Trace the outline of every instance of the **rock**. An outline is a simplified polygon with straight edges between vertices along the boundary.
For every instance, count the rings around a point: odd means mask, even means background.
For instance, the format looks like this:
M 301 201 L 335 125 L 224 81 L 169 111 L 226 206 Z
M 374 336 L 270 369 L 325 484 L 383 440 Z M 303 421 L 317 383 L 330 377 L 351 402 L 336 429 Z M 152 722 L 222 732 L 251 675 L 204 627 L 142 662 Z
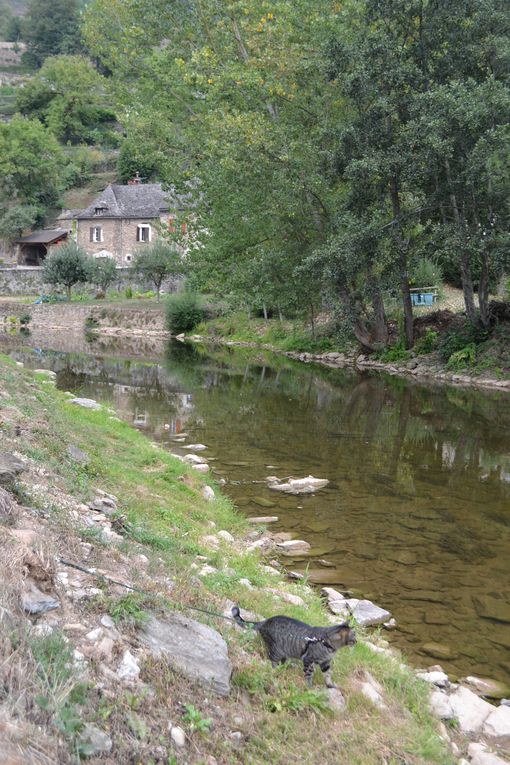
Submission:
M 161 619 L 152 618 L 140 634 L 140 638 L 148 647 L 155 657 L 165 656 L 174 667 L 188 677 L 212 688 L 217 694 L 227 696 L 230 691 L 230 680 L 232 669 L 225 641 L 217 631 L 205 625 L 176 613 Z
M 203 498 L 207 501 L 213 501 L 215 498 L 215 492 L 210 486 L 206 485 L 202 488 L 201 494 Z
M 178 749 L 183 749 L 186 744 L 186 739 L 184 730 L 180 727 L 176 726 L 171 726 L 170 731 L 170 735 L 173 745 Z
M 362 693 L 362 694 L 376 706 L 381 709 L 386 709 L 386 705 L 384 701 L 382 687 L 369 672 L 364 671 L 361 678 L 355 680 L 353 684 L 355 689 Z
M 26 468 L 25 464 L 19 459 L 12 454 L 7 452 L 0 452 L 0 485 L 4 486 L 8 486 L 12 484 L 20 473 L 24 471 Z
M 215 567 L 207 564 L 202 567 L 198 573 L 199 576 L 205 576 L 219 572 L 217 571 L 219 570 Z
M 484 743 L 473 743 L 468 744 L 468 754 L 470 758 L 470 765 L 508 765 L 508 760 L 504 760 L 497 755 L 491 752 Z
M 336 712 L 340 712 L 344 711 L 346 706 L 346 702 L 344 697 L 340 690 L 336 688 L 328 688 L 327 692 L 329 704 Z
M 39 637 L 46 637 L 53 633 L 53 627 L 49 624 L 45 623 L 41 623 L 33 626 L 31 631 L 31 635 Z
M 498 599 L 488 595 L 481 595 L 472 598 L 477 612 L 480 617 L 506 623 L 510 623 L 510 603 L 502 599 Z
M 91 631 L 86 635 L 87 640 L 91 642 L 96 642 L 103 637 L 103 630 L 100 626 Z
M 96 401 L 92 399 L 84 398 L 74 398 L 69 400 L 69 403 L 74 404 L 80 406 L 84 408 L 95 410 L 99 410 L 103 407 Z
M 475 693 L 464 687 L 460 686 L 449 698 L 454 714 L 458 721 L 460 730 L 467 735 L 475 735 L 481 728 L 486 719 L 494 708 L 492 705 L 480 698 Z
M 421 651 L 426 654 L 435 658 L 447 660 L 451 660 L 457 657 L 459 654 L 448 646 L 440 643 L 431 642 L 423 645 Z
M 397 623 L 396 619 L 392 617 L 388 622 L 384 622 L 383 625 L 384 629 L 391 631 L 397 628 Z
M 207 463 L 202 463 L 200 464 L 192 464 L 191 467 L 196 471 L 203 474 L 207 473 L 209 471 L 209 467 Z
M 254 588 L 252 584 L 249 579 L 245 578 L 243 578 L 239 580 L 239 583 L 248 589 L 253 590 Z
M 68 455 L 75 461 L 83 465 L 87 465 L 89 463 L 90 459 L 88 454 L 76 446 L 71 444 L 72 445 L 68 445 L 67 450 Z
M 200 539 L 202 544 L 215 550 L 217 550 L 219 546 L 219 542 L 217 536 L 215 535 L 206 535 Z
M 229 734 L 229 737 L 231 741 L 234 746 L 239 746 L 242 744 L 243 736 L 242 732 L 238 731 L 234 731 Z
M 208 448 L 207 447 L 207 446 L 203 444 L 190 444 L 185 446 L 182 448 L 187 449 L 193 451 L 202 451 Z
M 80 752 L 83 756 L 90 757 L 108 753 L 112 750 L 113 744 L 112 739 L 103 731 L 98 728 L 94 725 L 87 723 L 84 727 L 79 740 Z
M 303 540 L 291 540 L 278 543 L 277 546 L 284 554 L 288 555 L 292 555 L 298 553 L 306 553 L 311 549 L 311 545 L 307 542 Z
M 221 530 L 217 532 L 217 537 L 229 543 L 233 543 L 235 540 L 232 534 L 225 530 Z
M 506 744 L 510 742 L 510 708 L 506 706 L 499 706 L 490 713 L 486 719 L 482 730 L 483 734 L 492 739 L 499 744 Z
M 117 676 L 122 680 L 129 681 L 133 681 L 137 680 L 140 673 L 140 668 L 136 658 L 132 655 L 130 651 L 126 650 L 124 653 L 121 663 L 117 672 Z
M 284 601 L 295 606 L 305 606 L 305 601 L 301 597 L 292 593 L 282 592 L 280 595 Z
M 488 678 L 484 678 L 472 676 L 468 676 L 461 681 L 461 682 L 469 687 L 480 695 L 492 699 L 502 699 L 510 693 L 510 686 L 503 682 Z
M 429 671 L 427 672 L 417 672 L 417 677 L 425 681 L 438 687 L 444 688 L 449 687 L 450 683 L 448 677 L 445 672 L 439 671 Z
M 207 460 L 200 456 L 195 454 L 188 454 L 183 457 L 183 461 L 189 464 L 206 464 Z
M 360 627 L 369 626 L 375 626 L 383 623 L 388 620 L 391 616 L 390 612 L 377 606 L 368 600 L 361 600 L 353 598 L 348 599 L 346 598 L 342 601 L 334 601 L 335 605 L 335 613 L 347 619 L 351 614 Z
M 100 621 L 102 626 L 107 628 L 110 629 L 115 628 L 115 623 L 111 617 L 107 614 L 105 614 L 101 617 Z
M 279 520 L 278 516 L 257 516 L 248 518 L 247 519 L 248 522 L 254 524 L 261 524 L 274 523 Z
M 443 720 L 449 720 L 453 719 L 455 715 L 448 697 L 446 694 L 440 691 L 435 691 L 431 694 L 429 704 L 432 714 Z
M 346 610 L 345 601 L 345 597 L 339 592 L 335 589 L 330 587 L 322 587 L 321 590 L 321 595 L 327 599 L 328 606 L 332 613 L 345 615 L 344 614 Z
M 270 482 L 268 487 L 273 490 L 291 494 L 304 494 L 313 493 L 323 488 L 329 484 L 329 480 L 325 479 L 319 479 L 309 475 L 310 476 L 300 479 L 291 479 L 286 483 L 280 483 Z
M 24 584 L 24 591 L 21 597 L 22 608 L 28 613 L 34 615 L 41 614 L 60 607 L 60 600 L 40 591 L 32 581 L 27 579 Z
M 256 496 L 251 499 L 252 503 L 264 508 L 270 508 L 275 507 L 276 503 L 264 497 Z

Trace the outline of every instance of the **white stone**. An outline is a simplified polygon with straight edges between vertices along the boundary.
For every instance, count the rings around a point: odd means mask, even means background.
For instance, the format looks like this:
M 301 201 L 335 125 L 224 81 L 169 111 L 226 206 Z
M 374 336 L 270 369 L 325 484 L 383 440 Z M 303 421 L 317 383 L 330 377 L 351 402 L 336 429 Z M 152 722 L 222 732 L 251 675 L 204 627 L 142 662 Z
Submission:
M 101 405 L 93 399 L 83 398 L 74 398 L 70 400 L 71 405 L 72 404 L 78 405 L 84 408 L 99 410 L 101 409 Z
M 219 541 L 216 535 L 207 535 L 203 537 L 202 537 L 201 541 L 205 546 L 210 547 L 214 549 L 218 549 L 219 545 Z
M 474 693 L 468 689 L 461 686 L 449 697 L 454 714 L 458 721 L 461 732 L 471 735 L 476 734 L 481 728 L 484 722 L 494 708 L 492 705 L 480 698 Z
M 40 637 L 45 637 L 53 633 L 53 627 L 46 623 L 35 624 L 32 628 L 31 634 Z
M 291 479 L 286 483 L 277 483 L 270 480 L 269 485 L 269 489 L 291 494 L 305 494 L 312 493 L 328 485 L 329 481 L 326 479 L 319 479 L 309 475 L 310 476 L 300 479 Z M 276 478 L 272 476 L 268 478 L 273 479 Z
M 208 448 L 206 447 L 208 446 L 198 443 L 200 444 L 190 444 L 183 447 L 184 448 L 193 451 L 202 451 Z
M 510 707 L 506 706 L 499 706 L 488 715 L 483 726 L 483 733 L 499 744 L 504 744 L 510 742 Z
M 113 620 L 108 614 L 104 614 L 101 618 L 100 623 L 105 627 L 109 629 L 113 628 L 115 627 L 115 623 Z
M 128 649 L 124 653 L 121 663 L 117 672 L 118 677 L 123 680 L 127 680 L 131 681 L 137 679 L 140 673 L 140 668 L 136 659 Z
M 202 463 L 204 464 L 192 464 L 191 467 L 196 471 L 203 474 L 207 473 L 209 471 L 209 467 L 207 463 Z
M 223 530 L 221 530 L 217 532 L 217 537 L 229 543 L 233 543 L 235 541 L 233 535 L 228 532 L 229 531 Z
M 337 712 L 344 711 L 346 706 L 346 702 L 344 697 L 340 690 L 336 688 L 328 688 L 327 693 L 329 701 L 330 706 Z
M 103 635 L 103 631 L 101 627 L 99 627 L 89 632 L 86 636 L 87 640 L 88 640 L 92 642 L 97 642 Z
M 446 694 L 440 691 L 435 691 L 431 694 L 429 703 L 431 712 L 436 716 L 443 720 L 449 720 L 453 719 L 455 715 L 448 697 Z
M 446 688 L 450 685 L 449 680 L 447 674 L 441 671 L 421 671 L 417 673 L 417 677 L 429 683 L 442 688 Z
M 198 455 L 192 454 L 188 454 L 184 456 L 183 461 L 190 464 L 203 464 L 207 462 L 207 460 L 203 458 Z
M 377 707 L 381 709 L 386 709 L 387 707 L 384 701 L 382 687 L 374 677 L 368 672 L 364 672 L 364 679 L 357 679 L 354 684 L 355 689 L 360 691 L 363 695 Z
M 243 578 L 239 580 L 239 583 L 248 589 L 253 590 L 254 588 L 252 584 L 249 579 L 245 578 Z
M 484 743 L 473 743 L 475 742 L 469 744 L 468 749 L 468 754 L 470 758 L 471 765 L 508 765 L 508 761 L 501 758 L 497 755 L 491 752 Z M 464 759 L 464 761 L 468 765 Z
M 292 593 L 282 592 L 281 596 L 284 601 L 295 606 L 305 606 L 305 601 L 301 597 Z
M 363 600 L 352 598 L 341 601 L 335 601 L 335 613 L 347 619 L 351 614 L 360 626 L 375 626 L 383 623 L 391 617 L 391 613 L 368 600 Z
M 203 498 L 207 501 L 213 501 L 215 498 L 215 493 L 213 489 L 209 486 L 205 485 L 202 489 L 201 493 Z
M 185 733 L 183 729 L 177 726 L 172 726 L 171 728 L 170 735 L 172 742 L 176 748 L 180 749 L 184 748 L 186 744 L 186 740 Z
M 206 576 L 212 574 L 217 573 L 218 569 L 214 567 L 209 565 L 206 565 L 201 568 L 199 572 L 199 576 Z

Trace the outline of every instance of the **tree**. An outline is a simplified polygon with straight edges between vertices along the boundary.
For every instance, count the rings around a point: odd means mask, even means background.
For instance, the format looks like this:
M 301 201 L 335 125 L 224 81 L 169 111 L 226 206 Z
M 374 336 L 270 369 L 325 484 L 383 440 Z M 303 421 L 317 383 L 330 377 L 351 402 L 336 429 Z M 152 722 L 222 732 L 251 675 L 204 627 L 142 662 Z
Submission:
M 37 206 L 42 214 L 48 207 L 57 205 L 65 184 L 65 160 L 63 152 L 56 139 L 38 120 L 30 120 L 17 115 L 8 123 L 0 123 L 0 202 L 5 204 L 14 202 L 18 205 Z
M 61 142 L 74 144 L 81 143 L 95 143 L 100 139 L 106 123 L 111 122 L 115 117 L 108 104 L 106 80 L 97 71 L 89 60 L 80 56 L 63 55 L 51 57 L 45 60 L 41 68 L 25 85 L 17 91 L 16 104 L 17 108 L 23 115 L 40 119 Z
M 88 281 L 99 288 L 105 293 L 108 288 L 117 278 L 116 267 L 115 261 L 109 257 L 102 257 L 100 258 L 91 258 L 88 265 Z
M 160 299 L 160 292 L 163 281 L 170 276 L 175 276 L 183 272 L 183 263 L 180 255 L 175 247 L 162 240 L 157 240 L 152 246 L 136 253 L 133 263 L 133 271 L 143 279 L 147 280 L 153 284 L 156 290 L 158 303 Z
M 0 237 L 8 241 L 21 237 L 24 231 L 33 227 L 39 216 L 39 211 L 37 207 L 31 206 L 17 205 L 6 209 L 1 215 L 0 220 Z
M 71 301 L 71 290 L 74 285 L 78 283 L 87 281 L 89 268 L 88 263 L 88 258 L 84 250 L 72 241 L 70 241 L 60 246 L 45 259 L 43 266 L 43 280 L 48 283 L 55 285 L 60 285 L 66 287 L 67 299 Z
M 82 51 L 80 28 L 80 0 L 54 0 L 50 3 L 46 0 L 30 0 L 28 10 L 22 25 L 22 39 L 27 43 L 27 50 L 24 56 L 26 61 L 35 68 L 39 68 L 47 57 L 63 54 L 74 54 Z

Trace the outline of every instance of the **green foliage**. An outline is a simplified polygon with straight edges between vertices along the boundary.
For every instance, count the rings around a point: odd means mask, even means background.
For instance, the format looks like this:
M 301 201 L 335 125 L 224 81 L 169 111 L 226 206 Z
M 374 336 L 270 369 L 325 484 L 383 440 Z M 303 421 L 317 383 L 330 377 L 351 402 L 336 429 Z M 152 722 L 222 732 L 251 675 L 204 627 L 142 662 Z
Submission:
M 124 295 L 126 299 L 132 299 L 133 297 L 133 290 L 131 286 L 129 285 L 125 288 L 124 293 Z
M 327 714 L 332 714 L 332 710 L 328 703 L 328 699 L 324 691 L 319 691 L 311 689 L 302 690 L 298 688 L 292 687 L 287 689 L 277 696 L 269 699 L 267 703 L 268 709 L 272 712 L 287 712 L 298 713 L 307 710 L 312 710 L 318 713 Z
M 183 721 L 189 726 L 190 732 L 208 733 L 212 724 L 212 719 L 203 717 L 202 713 L 191 704 L 186 704 L 185 707 L 186 711 L 183 716 Z
M 51 57 L 45 60 L 41 68 L 23 87 L 18 89 L 16 101 L 17 108 L 23 115 L 38 118 L 61 142 L 74 144 L 81 143 L 92 144 L 102 142 L 107 125 L 114 117 L 109 104 L 107 92 L 107 82 L 97 71 L 89 60 L 80 56 L 61 55 Z
M 22 236 L 23 232 L 32 228 L 38 219 L 40 212 L 38 208 L 34 206 L 24 205 L 16 205 L 6 209 L 2 214 L 0 218 L 0 238 L 11 241 Z
M 82 48 L 80 34 L 80 0 L 54 0 L 50 3 L 45 0 L 30 0 L 27 13 L 22 23 L 22 39 L 27 43 L 27 53 L 23 55 L 26 62 L 35 67 L 40 67 L 46 58 L 63 54 L 72 54 L 80 52 Z
M 27 326 L 30 322 L 32 318 L 30 314 L 28 313 L 24 313 L 20 315 L 19 321 L 21 326 Z
M 43 210 L 52 205 L 56 205 L 64 187 L 65 169 L 65 158 L 55 137 L 37 120 L 30 120 L 17 115 L 8 123 L 0 123 L 0 175 L 2 179 L 0 190 L 0 203 L 7 204 L 16 199 L 17 205 L 30 206 Z
M 431 259 L 429 258 L 421 258 L 414 266 L 411 271 L 410 278 L 410 285 L 418 287 L 429 287 L 436 286 L 441 283 L 443 276 L 441 266 Z
M 116 624 L 120 624 L 138 627 L 141 627 L 148 622 L 149 614 L 143 609 L 147 599 L 143 596 L 135 593 L 130 593 L 107 604 L 107 610 Z
M 101 258 L 91 258 L 87 264 L 87 279 L 91 284 L 95 285 L 105 292 L 111 284 L 115 281 L 117 276 L 115 259 L 108 257 Z
M 468 366 L 473 366 L 476 361 L 476 354 L 477 348 L 475 343 L 470 343 L 470 344 L 458 350 L 451 354 L 447 363 L 447 368 L 456 370 L 464 368 Z
M 152 283 L 156 290 L 158 302 L 160 298 L 160 292 L 163 281 L 171 275 L 175 276 L 183 272 L 183 264 L 180 256 L 175 246 L 168 243 L 161 239 L 157 239 L 155 243 L 148 247 L 140 249 L 135 255 L 132 266 L 134 271 L 139 277 Z
M 463 326 L 450 328 L 442 335 L 439 347 L 439 352 L 443 360 L 447 361 L 455 352 L 462 351 L 467 347 L 472 345 L 476 346 L 486 341 L 488 335 L 487 331 L 481 328 L 465 322 Z
M 43 278 L 45 282 L 56 285 L 61 285 L 66 288 L 68 300 L 71 300 L 71 289 L 75 284 L 87 281 L 89 270 L 89 260 L 84 250 L 73 241 L 69 241 L 60 246 L 45 258 L 43 266 Z
M 167 297 L 165 306 L 166 312 L 166 323 L 168 330 L 174 334 L 190 331 L 205 318 L 205 313 L 200 296 L 196 293 L 186 289 L 175 293 L 171 294 Z
M 396 363 L 396 362 L 409 360 L 411 356 L 410 352 L 400 343 L 399 343 L 389 348 L 380 354 L 380 358 L 382 362 L 389 363 Z
M 439 336 L 437 332 L 430 327 L 427 327 L 425 334 L 415 345 L 415 352 L 420 355 L 423 355 L 431 353 L 435 350 Z

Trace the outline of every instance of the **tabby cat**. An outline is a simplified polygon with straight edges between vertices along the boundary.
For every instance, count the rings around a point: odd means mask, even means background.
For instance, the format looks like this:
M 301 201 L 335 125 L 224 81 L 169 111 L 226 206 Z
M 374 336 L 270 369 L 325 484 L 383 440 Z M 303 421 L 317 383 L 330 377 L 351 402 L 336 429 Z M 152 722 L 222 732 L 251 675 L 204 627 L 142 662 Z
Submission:
M 307 685 L 311 686 L 315 663 L 319 665 L 324 675 L 327 688 L 334 688 L 336 684 L 332 680 L 330 670 L 330 663 L 333 656 L 338 649 L 345 646 L 353 646 L 356 642 L 355 632 L 347 622 L 329 627 L 315 627 L 287 616 L 275 616 L 259 622 L 248 622 L 241 618 L 239 608 L 234 606 L 231 612 L 234 620 L 241 627 L 251 626 L 260 633 L 265 645 L 273 667 L 284 663 L 287 659 L 294 658 L 302 659 L 304 666 L 304 672 Z

